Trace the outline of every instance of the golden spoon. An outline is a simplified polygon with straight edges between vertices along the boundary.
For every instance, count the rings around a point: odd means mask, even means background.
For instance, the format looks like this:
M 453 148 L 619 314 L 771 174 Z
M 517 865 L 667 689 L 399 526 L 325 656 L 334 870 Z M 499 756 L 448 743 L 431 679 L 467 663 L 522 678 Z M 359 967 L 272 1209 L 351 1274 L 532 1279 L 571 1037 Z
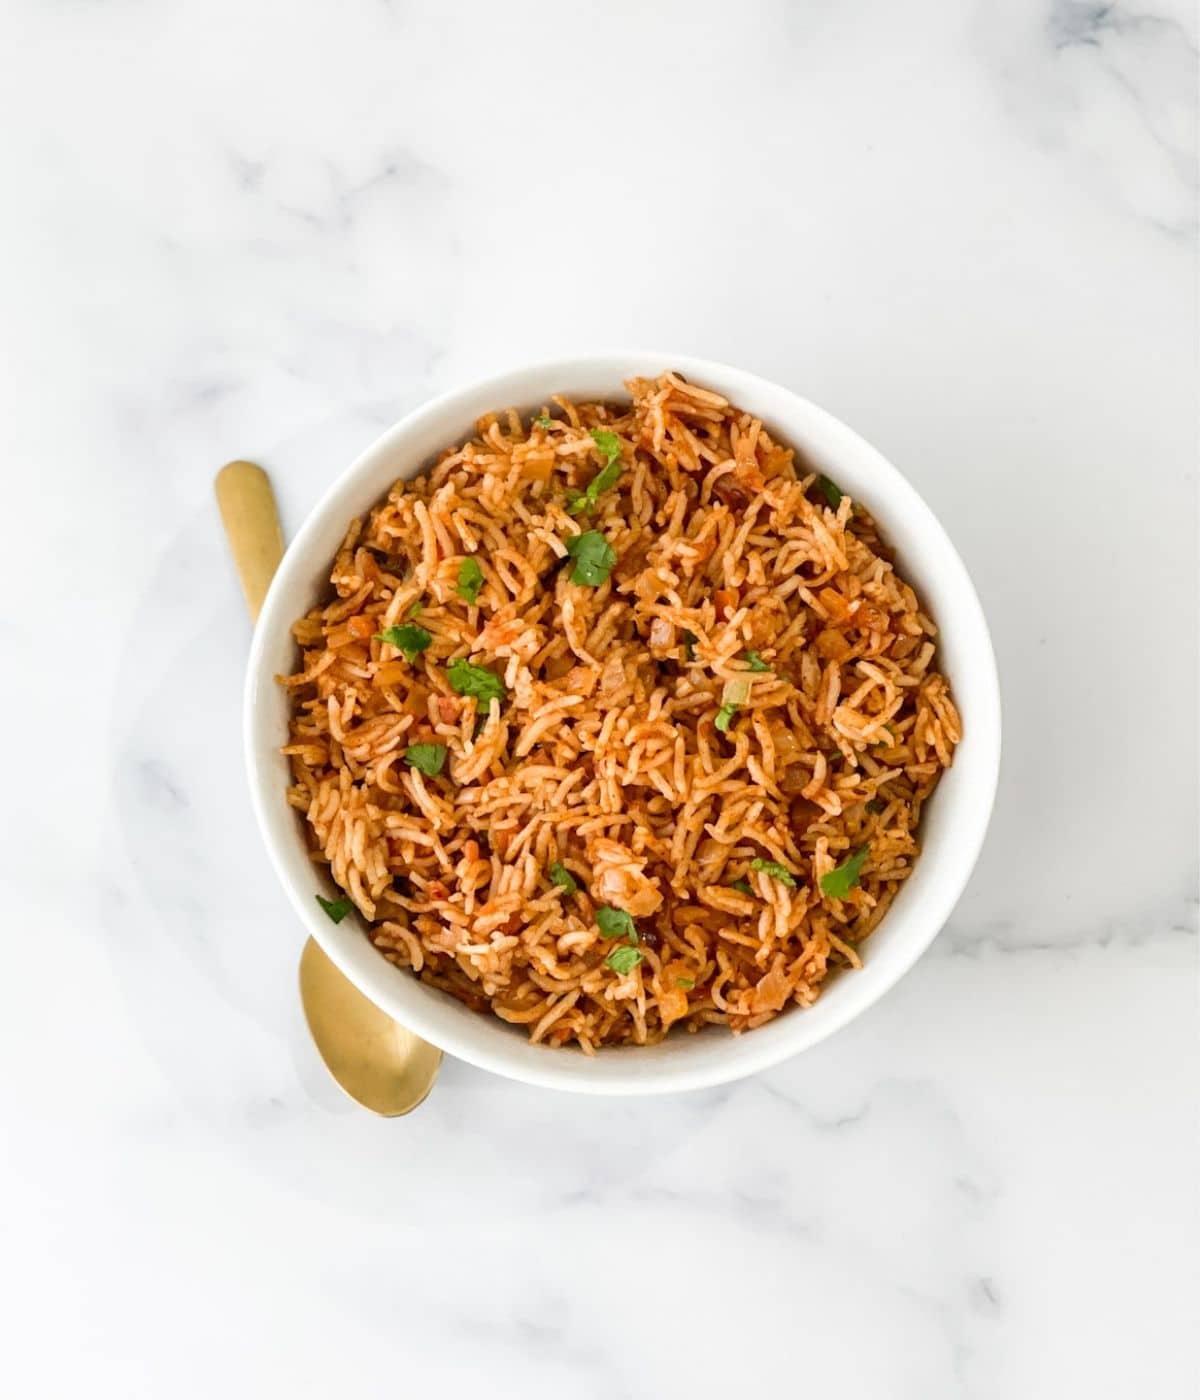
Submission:
M 300 962 L 300 992 L 307 1024 L 322 1060 L 337 1083 L 357 1103 L 384 1117 L 400 1116 L 417 1107 L 429 1093 L 441 1064 L 442 1052 L 387 1016 L 343 975 L 312 938 L 307 939 Z M 265 471 L 251 462 L 234 460 L 217 473 L 215 488 L 224 526 L 252 618 L 256 620 L 270 582 L 283 553 L 283 538 L 274 494 Z

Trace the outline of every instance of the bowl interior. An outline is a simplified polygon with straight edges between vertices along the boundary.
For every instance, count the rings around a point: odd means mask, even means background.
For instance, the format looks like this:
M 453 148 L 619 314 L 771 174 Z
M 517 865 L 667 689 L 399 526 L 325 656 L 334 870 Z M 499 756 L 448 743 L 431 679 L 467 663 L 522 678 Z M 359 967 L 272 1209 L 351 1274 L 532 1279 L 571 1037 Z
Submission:
M 269 591 L 253 640 L 246 691 L 246 753 L 254 807 L 273 863 L 304 926 L 356 985 L 393 1017 L 461 1059 L 528 1082 L 595 1093 L 651 1093 L 705 1086 L 741 1077 L 818 1042 L 870 1005 L 910 967 L 944 923 L 965 883 L 982 843 L 995 791 L 1000 741 L 998 685 L 986 622 L 965 568 L 934 515 L 895 468 L 844 424 L 791 392 L 745 372 L 688 357 L 640 353 L 607 355 L 530 367 L 448 394 L 419 409 L 373 444 L 326 493 L 292 542 Z M 297 658 L 290 625 L 323 595 L 330 564 L 350 520 L 374 506 L 396 479 L 416 475 L 447 446 L 471 434 L 478 416 L 508 406 L 535 412 L 557 392 L 574 399 L 628 400 L 622 381 L 633 375 L 654 376 L 671 367 L 762 418 L 770 431 L 870 508 L 896 552 L 898 566 L 939 626 L 939 659 L 963 718 L 964 739 L 922 816 L 922 855 L 881 925 L 864 945 L 864 968 L 830 978 L 813 1008 L 790 1010 L 764 1026 L 735 1038 L 722 1029 L 672 1036 L 658 1046 L 611 1048 L 591 1058 L 576 1050 L 530 1045 L 521 1029 L 474 1012 L 389 963 L 371 946 L 356 915 L 332 925 L 313 899 L 330 886 L 307 856 L 299 815 L 285 803 L 289 768 L 278 750 L 287 732 L 287 697 L 273 677 L 292 671 Z

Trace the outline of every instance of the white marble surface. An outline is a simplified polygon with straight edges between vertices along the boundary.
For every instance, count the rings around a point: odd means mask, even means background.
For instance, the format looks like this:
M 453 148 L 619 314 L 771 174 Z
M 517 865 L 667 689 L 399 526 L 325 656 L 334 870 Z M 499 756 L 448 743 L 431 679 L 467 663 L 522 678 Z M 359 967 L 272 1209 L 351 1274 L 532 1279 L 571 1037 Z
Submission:
M 1196 713 L 1194 16 L 1183 1 L 954 0 L 648 4 L 4 0 L 0 4 L 2 453 L 5 970 L 0 982 L 5 1203 L 1 1388 L 12 1397 L 394 1396 L 657 1397 L 780 1393 L 885 1400 L 1185 1396 L 1195 1379 Z M 885 1002 L 835 1039 L 773 1073 L 717 1093 L 625 1104 L 546 1095 L 449 1063 L 429 1104 L 407 1121 L 377 1122 L 340 1100 L 307 1044 L 294 989 L 300 937 L 264 864 L 240 772 L 239 689 L 248 630 L 210 496 L 215 468 L 245 454 L 270 467 L 293 528 L 332 474 L 407 407 L 463 379 L 547 354 L 623 344 L 674 347 L 738 363 L 795 387 L 857 425 L 910 475 L 959 542 L 993 623 L 1006 699 L 1006 765 L 989 843 L 968 893 L 933 950 Z

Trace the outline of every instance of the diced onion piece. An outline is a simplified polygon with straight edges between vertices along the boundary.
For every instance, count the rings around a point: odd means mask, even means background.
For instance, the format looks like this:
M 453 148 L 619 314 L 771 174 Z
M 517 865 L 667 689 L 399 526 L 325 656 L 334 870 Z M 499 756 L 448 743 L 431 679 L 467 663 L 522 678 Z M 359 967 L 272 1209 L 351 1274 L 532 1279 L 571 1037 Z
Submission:
M 574 666 L 567 674 L 565 680 L 565 687 L 569 693 L 577 693 L 585 697 L 590 696 L 596 688 L 600 674 L 594 667 L 582 666 Z
M 722 693 L 722 705 L 744 705 L 749 698 L 751 690 L 751 683 L 749 679 L 744 677 L 726 680 Z
M 771 737 L 775 752 L 776 763 L 782 768 L 798 762 L 803 756 L 805 751 L 799 740 L 790 728 L 782 727 L 771 727 Z
M 753 989 L 751 997 L 751 1014 L 781 1011 L 789 996 L 789 982 L 780 968 L 774 966 L 759 982 Z
M 438 714 L 437 718 L 444 724 L 453 724 L 458 717 L 462 702 L 455 697 L 438 694 L 435 698 Z
M 602 695 L 610 695 L 615 693 L 623 687 L 626 681 L 624 660 L 619 654 L 609 659 L 603 668 L 600 684 L 600 691 Z
M 685 992 L 676 985 L 662 991 L 658 997 L 658 1007 L 664 1027 L 685 1017 L 688 1013 L 688 1000 Z

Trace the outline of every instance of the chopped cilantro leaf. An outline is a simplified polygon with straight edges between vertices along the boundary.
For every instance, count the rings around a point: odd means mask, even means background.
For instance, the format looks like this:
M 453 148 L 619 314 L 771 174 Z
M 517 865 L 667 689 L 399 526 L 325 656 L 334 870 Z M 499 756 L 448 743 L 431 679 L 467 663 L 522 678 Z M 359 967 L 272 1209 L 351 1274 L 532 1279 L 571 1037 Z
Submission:
M 722 732 L 727 732 L 738 707 L 734 704 L 728 703 L 721 706 L 714 722 L 716 728 Z
M 335 900 L 328 900 L 319 895 L 315 895 L 316 900 L 331 921 L 338 925 L 354 907 L 353 902 L 350 898 L 345 897 Z
M 436 776 L 441 773 L 447 754 L 446 746 L 435 743 L 423 743 L 409 746 L 403 755 L 408 765 L 428 776 Z
M 594 443 L 604 457 L 606 468 L 619 460 L 621 453 L 621 445 L 619 437 L 610 430 L 598 429 L 592 431 L 591 436 Z
M 565 541 L 568 554 L 575 562 L 570 579 L 576 584 L 597 587 L 606 582 L 617 557 L 604 535 L 597 531 L 588 531 Z
M 419 653 L 428 648 L 432 641 L 432 636 L 425 628 L 409 623 L 391 627 L 376 635 L 377 639 L 389 644 L 401 651 L 411 664 Z
M 593 509 L 600 495 L 615 486 L 621 475 L 620 442 L 615 434 L 602 430 L 592 433 L 593 440 L 605 456 L 605 464 L 588 485 L 584 492 L 569 490 L 567 494 L 567 509 L 569 514 L 576 515 Z
M 626 975 L 643 960 L 643 953 L 638 948 L 622 945 L 613 950 L 605 960 L 605 965 L 621 975 Z
M 588 486 L 588 493 L 595 497 L 614 486 L 621 476 L 621 462 L 617 460 L 606 464 Z
M 831 898 L 844 899 L 848 896 L 850 890 L 859 884 L 862 868 L 869 849 L 869 845 L 863 845 L 860 849 L 831 871 L 821 876 L 820 883 L 822 892 Z
M 752 650 L 743 653 L 744 658 L 748 664 L 750 671 L 754 673 L 763 673 L 768 672 L 772 669 L 767 663 L 762 660 L 757 651 Z
M 474 665 L 463 658 L 456 658 L 447 667 L 447 677 L 451 686 L 458 694 L 474 697 L 486 707 L 492 699 L 503 699 L 507 691 L 502 680 L 487 668 Z
M 543 428 L 549 428 L 552 424 L 554 420 L 547 414 L 543 414 L 534 419 L 535 424 Z
M 563 864 L 556 862 L 549 867 L 549 875 L 551 882 L 569 894 L 576 892 L 578 888 L 578 884 L 572 875 Z
M 761 871 L 782 883 L 789 888 L 796 888 L 797 883 L 793 874 L 787 867 L 777 862 L 756 857 L 751 863 L 751 870 Z
M 832 509 L 836 511 L 841 501 L 843 493 L 833 481 L 825 476 L 820 476 L 818 486 Z
M 730 888 L 751 896 L 754 894 L 753 888 L 746 879 L 740 879 L 732 882 Z
M 456 592 L 470 604 L 474 605 L 484 581 L 484 576 L 478 561 L 471 555 L 462 560 L 458 572 Z
M 419 598 L 410 605 L 406 615 L 408 619 L 412 619 L 419 615 L 422 610 L 422 603 Z
M 615 485 L 621 474 L 621 466 L 618 461 L 604 467 L 590 483 L 584 492 L 570 491 L 568 495 L 568 513 L 575 515 L 593 509 L 600 494 Z
M 625 937 L 632 945 L 638 941 L 638 936 L 632 917 L 627 911 L 611 907 L 601 907 L 596 910 L 595 918 L 597 927 L 604 938 L 608 939 Z
M 690 978 L 676 978 L 675 985 L 680 988 L 690 990 L 694 988 L 695 984 L 694 980 Z

